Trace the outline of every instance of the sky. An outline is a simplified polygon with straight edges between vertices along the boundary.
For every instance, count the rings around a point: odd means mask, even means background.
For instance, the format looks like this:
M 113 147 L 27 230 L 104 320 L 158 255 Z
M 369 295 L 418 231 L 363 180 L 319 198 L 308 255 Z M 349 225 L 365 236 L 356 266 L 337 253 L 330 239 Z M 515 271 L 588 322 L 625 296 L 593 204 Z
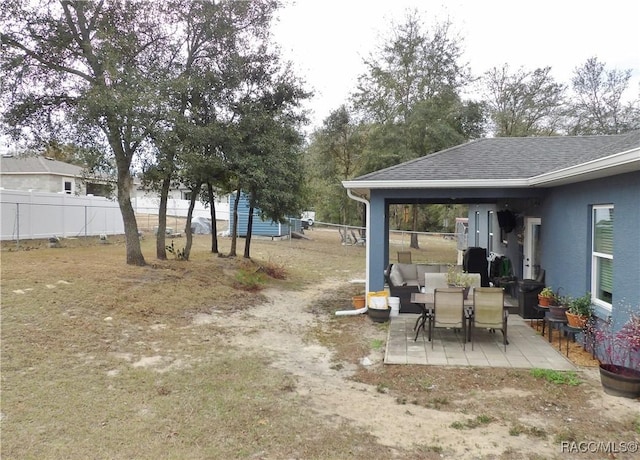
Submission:
M 343 103 L 356 87 L 357 76 L 366 71 L 362 63 L 389 35 L 392 23 L 401 23 L 407 10 L 416 8 L 427 25 L 451 21 L 451 32 L 462 38 L 463 61 L 468 63 L 473 74 L 479 76 L 490 69 L 507 63 L 511 70 L 523 69 L 528 72 L 549 65 L 556 82 L 569 84 L 575 68 L 583 65 L 587 59 L 594 56 L 609 69 L 632 69 L 633 75 L 626 99 L 636 99 L 640 90 L 640 39 L 637 31 L 640 18 L 640 0 L 609 0 L 605 2 L 590 2 L 570 0 L 538 0 L 534 1 L 486 0 L 283 0 L 288 2 L 280 12 L 273 29 L 275 41 L 281 46 L 283 57 L 293 62 L 295 71 L 316 94 L 306 105 L 311 111 L 311 129 L 321 126 L 323 120 Z

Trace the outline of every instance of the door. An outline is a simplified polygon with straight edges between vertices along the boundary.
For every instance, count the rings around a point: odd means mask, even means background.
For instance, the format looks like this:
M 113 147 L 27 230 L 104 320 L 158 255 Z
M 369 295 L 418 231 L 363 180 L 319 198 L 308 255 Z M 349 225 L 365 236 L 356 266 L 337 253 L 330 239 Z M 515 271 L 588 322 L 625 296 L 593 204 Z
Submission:
M 523 279 L 535 279 L 538 275 L 541 268 L 540 250 L 541 248 L 541 218 L 533 217 L 525 217 L 525 228 L 523 250 Z

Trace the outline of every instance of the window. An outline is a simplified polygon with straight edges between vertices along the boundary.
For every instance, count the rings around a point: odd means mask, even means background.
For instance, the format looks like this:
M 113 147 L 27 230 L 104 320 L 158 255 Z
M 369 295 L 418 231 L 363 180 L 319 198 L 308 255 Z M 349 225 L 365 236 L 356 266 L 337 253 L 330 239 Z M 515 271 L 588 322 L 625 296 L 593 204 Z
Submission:
M 591 287 L 592 296 L 594 303 L 611 310 L 613 291 L 613 239 L 614 209 L 613 205 L 598 205 L 593 207 L 592 212 L 592 264 Z
M 494 232 L 493 227 L 494 229 L 494 212 L 492 211 L 488 211 L 487 219 L 488 225 L 488 245 L 487 245 L 489 253 L 493 252 Z
M 64 193 L 68 194 L 72 194 L 73 189 L 72 187 L 73 185 L 71 181 L 66 181 L 65 179 L 64 184 Z

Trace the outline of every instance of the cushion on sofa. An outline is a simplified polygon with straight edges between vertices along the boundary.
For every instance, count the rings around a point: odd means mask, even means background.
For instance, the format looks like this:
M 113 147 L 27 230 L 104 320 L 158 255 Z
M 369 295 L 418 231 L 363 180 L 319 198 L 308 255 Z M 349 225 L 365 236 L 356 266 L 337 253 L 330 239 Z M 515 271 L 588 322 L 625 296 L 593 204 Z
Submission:
M 400 270 L 397 266 L 399 264 L 394 264 L 391 268 L 389 276 L 389 278 L 391 282 L 394 286 L 403 286 L 405 283 L 404 279 Z
M 416 279 L 420 281 L 421 282 L 423 282 L 425 273 L 436 273 L 440 272 L 440 264 L 417 264 L 417 274 Z
M 415 281 L 417 280 L 417 269 L 415 264 L 406 264 L 398 263 L 393 265 L 392 270 L 397 267 L 401 274 L 404 282 Z

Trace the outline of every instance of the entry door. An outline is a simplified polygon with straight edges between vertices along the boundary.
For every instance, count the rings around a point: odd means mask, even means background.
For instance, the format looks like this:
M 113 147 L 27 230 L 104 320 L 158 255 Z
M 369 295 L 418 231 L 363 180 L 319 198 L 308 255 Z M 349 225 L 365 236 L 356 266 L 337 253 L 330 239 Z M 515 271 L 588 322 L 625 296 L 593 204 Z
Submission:
M 525 229 L 523 251 L 524 251 L 523 268 L 523 278 L 528 279 L 535 279 L 537 276 L 541 268 L 540 264 L 541 234 L 541 218 L 533 217 L 525 217 Z

